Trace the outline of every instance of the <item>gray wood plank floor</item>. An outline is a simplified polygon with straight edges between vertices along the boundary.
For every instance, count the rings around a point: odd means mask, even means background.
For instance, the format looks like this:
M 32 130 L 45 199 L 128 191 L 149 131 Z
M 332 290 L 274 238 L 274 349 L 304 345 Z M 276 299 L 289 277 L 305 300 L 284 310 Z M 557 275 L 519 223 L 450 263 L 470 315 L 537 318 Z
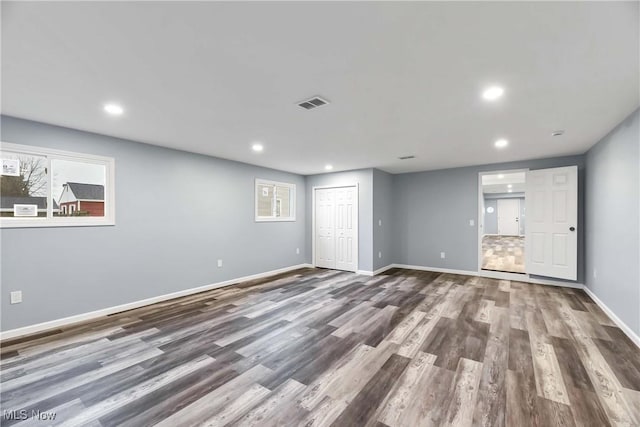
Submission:
M 255 425 L 366 426 L 572 426 L 640 425 L 640 351 L 583 291 L 499 280 L 396 269 L 374 278 L 321 269 L 305 269 L 132 310 L 81 324 L 2 344 L 0 372 L 2 425 L 127 426 Z M 32 411 L 40 411 L 41 419 L 32 418 Z

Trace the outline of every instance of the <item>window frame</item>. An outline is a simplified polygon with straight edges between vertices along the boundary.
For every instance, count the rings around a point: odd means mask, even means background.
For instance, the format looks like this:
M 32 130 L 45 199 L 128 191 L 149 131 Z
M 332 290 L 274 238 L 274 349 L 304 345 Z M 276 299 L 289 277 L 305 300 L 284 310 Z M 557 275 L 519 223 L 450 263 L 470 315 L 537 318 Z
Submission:
M 0 142 L 0 151 L 4 151 L 19 154 L 46 157 L 47 179 L 47 217 L 0 217 L 0 228 L 27 228 L 60 227 L 115 226 L 115 158 L 101 156 L 19 144 Z M 52 170 L 52 160 L 62 160 L 101 165 L 105 167 L 105 200 L 104 217 L 85 217 L 77 216 L 53 217 Z
M 296 184 L 292 183 L 288 183 L 256 178 L 254 185 L 254 214 L 255 222 L 296 222 Z M 258 215 L 259 185 L 268 185 L 281 186 L 289 188 L 290 210 L 290 215 L 286 217 L 281 217 L 273 216 L 267 217 Z M 277 194 L 274 194 L 274 200 L 278 200 Z

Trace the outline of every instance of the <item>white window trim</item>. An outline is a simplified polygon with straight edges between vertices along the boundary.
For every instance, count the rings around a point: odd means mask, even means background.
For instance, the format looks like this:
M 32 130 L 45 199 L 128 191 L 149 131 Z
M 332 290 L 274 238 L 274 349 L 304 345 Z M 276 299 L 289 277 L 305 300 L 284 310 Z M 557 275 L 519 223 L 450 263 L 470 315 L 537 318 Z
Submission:
M 32 146 L 1 142 L 0 150 L 29 155 L 46 157 L 48 178 L 47 191 L 47 218 L 26 218 L 0 217 L 0 228 L 26 228 L 51 227 L 115 226 L 115 159 L 108 157 L 86 154 Z M 51 160 L 64 160 L 97 164 L 105 166 L 105 217 L 53 217 L 53 204 L 51 166 Z
M 254 190 L 255 195 L 254 202 L 254 212 L 255 222 L 292 222 L 296 221 L 296 184 L 260 179 L 255 179 Z M 278 217 L 274 216 L 268 217 L 258 217 L 258 203 L 259 193 L 258 189 L 259 185 L 272 185 L 288 187 L 290 192 L 290 216 L 286 217 Z

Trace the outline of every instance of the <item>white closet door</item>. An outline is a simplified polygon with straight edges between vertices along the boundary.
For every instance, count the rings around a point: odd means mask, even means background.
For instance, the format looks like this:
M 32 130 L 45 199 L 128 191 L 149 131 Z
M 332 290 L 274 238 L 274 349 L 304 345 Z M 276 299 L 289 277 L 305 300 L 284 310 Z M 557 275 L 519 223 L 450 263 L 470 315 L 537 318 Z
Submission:
M 315 242 L 316 266 L 326 268 L 336 268 L 336 259 L 335 254 L 336 250 L 335 235 L 335 189 L 318 189 L 315 191 L 316 211 L 316 235 Z
M 529 274 L 573 280 L 577 280 L 577 166 L 559 168 L 527 171 L 525 200 L 527 216 L 527 220 L 525 236 L 526 270 Z
M 336 249 L 336 268 L 341 270 L 356 271 L 356 252 L 357 248 L 355 239 L 357 234 L 355 229 L 357 221 L 356 214 L 356 187 L 335 188 L 335 199 L 336 219 L 335 223 Z

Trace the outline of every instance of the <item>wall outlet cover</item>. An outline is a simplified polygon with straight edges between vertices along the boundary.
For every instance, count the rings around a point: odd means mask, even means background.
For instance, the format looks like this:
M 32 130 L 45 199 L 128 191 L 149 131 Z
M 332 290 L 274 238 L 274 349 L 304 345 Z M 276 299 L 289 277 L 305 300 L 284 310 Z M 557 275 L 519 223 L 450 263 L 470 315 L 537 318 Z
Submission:
M 217 262 L 217 264 L 218 268 L 222 267 L 223 263 L 222 259 L 218 259 Z
M 445 259 L 445 252 L 441 252 L 440 255 L 441 258 L 444 259 Z
M 22 291 L 12 291 L 10 294 L 10 303 L 13 304 L 17 304 L 22 302 Z

